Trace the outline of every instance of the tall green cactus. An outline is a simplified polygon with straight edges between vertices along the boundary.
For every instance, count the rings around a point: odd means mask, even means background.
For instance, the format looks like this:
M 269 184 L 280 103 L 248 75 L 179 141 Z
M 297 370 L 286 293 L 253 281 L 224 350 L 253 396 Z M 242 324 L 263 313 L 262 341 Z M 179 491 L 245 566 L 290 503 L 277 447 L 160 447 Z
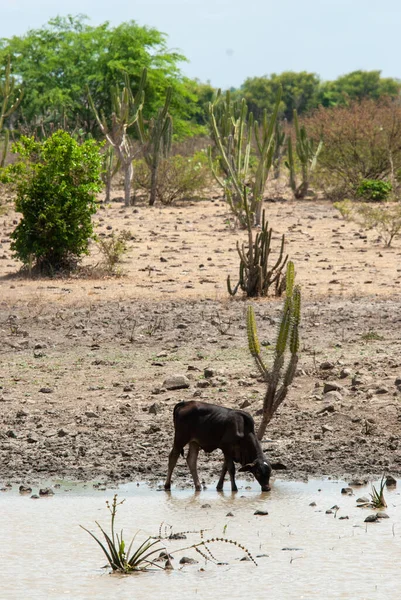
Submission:
M 151 118 L 146 129 L 145 125 L 142 108 L 139 112 L 137 123 L 137 127 L 144 157 L 151 174 L 149 205 L 153 206 L 156 200 L 157 182 L 159 165 L 162 158 L 167 158 L 171 148 L 173 124 L 172 118 L 168 111 L 171 102 L 172 94 L 172 89 L 170 86 L 167 90 L 164 106 L 160 108 L 156 116 Z
M 212 171 L 217 182 L 223 188 L 227 201 L 242 226 L 247 227 L 247 211 L 245 206 L 246 202 L 250 203 L 249 209 L 255 224 L 259 225 L 261 220 L 263 193 L 273 158 L 274 146 L 274 128 L 278 113 L 281 97 L 281 88 L 278 93 L 272 115 L 268 118 L 265 110 L 260 125 L 254 121 L 252 113 L 249 113 L 245 99 L 240 102 L 233 102 L 228 91 L 223 99 L 219 90 L 215 101 L 209 104 L 209 117 L 212 137 L 218 154 L 220 167 L 225 177 L 219 174 L 213 161 L 212 148 L 209 146 L 209 160 Z M 253 140 L 256 147 L 256 169 L 251 173 L 250 160 Z M 245 190 L 249 192 L 245 197 Z
M 2 133 L 5 119 L 11 116 L 16 111 L 22 100 L 24 92 L 16 87 L 16 80 L 11 74 L 11 60 L 9 55 L 6 63 L 4 76 L 0 81 L 0 134 Z M 4 135 L 3 148 L 0 163 L 0 167 L 4 166 L 7 154 L 9 142 L 9 130 L 6 130 Z
M 310 183 L 310 174 L 316 167 L 318 156 L 322 150 L 323 144 L 321 139 L 316 148 L 313 140 L 309 139 L 304 125 L 300 126 L 298 119 L 297 112 L 294 108 L 294 123 L 296 138 L 295 150 L 299 162 L 301 166 L 301 175 L 302 179 L 299 185 L 297 182 L 296 171 L 292 141 L 291 136 L 288 136 L 288 156 L 285 165 L 289 169 L 290 185 L 296 199 L 301 199 L 305 197 L 308 191 Z
M 239 276 L 239 280 L 234 288 L 231 287 L 230 276 L 227 277 L 227 288 L 230 295 L 234 296 L 240 287 L 245 292 L 247 297 L 267 296 L 271 286 L 274 286 L 276 296 L 280 295 L 282 290 L 282 272 L 288 260 L 288 255 L 284 257 L 285 236 L 282 234 L 281 244 L 278 256 L 273 265 L 268 264 L 271 252 L 272 229 L 268 227 L 268 223 L 265 219 L 265 210 L 262 214 L 262 219 L 261 230 L 253 239 L 253 233 L 249 205 L 245 201 L 248 235 L 248 245 L 241 244 L 237 241 L 237 251 L 240 257 Z M 246 190 L 244 193 L 246 199 Z
M 113 146 L 122 165 L 124 172 L 124 189 L 125 205 L 129 207 L 131 200 L 131 186 L 133 171 L 132 162 L 137 153 L 137 151 L 126 130 L 133 126 L 136 122 L 144 102 L 144 89 L 146 81 L 147 71 L 143 69 L 137 92 L 134 98 L 131 89 L 129 79 L 127 74 L 125 74 L 125 84 L 121 92 L 116 87 L 111 90 L 112 107 L 111 124 L 109 125 L 104 114 L 99 115 L 89 91 L 87 90 L 90 105 L 93 111 L 99 126 L 103 134 L 111 146 Z
M 273 158 L 273 175 L 274 179 L 279 179 L 281 171 L 281 166 L 283 157 L 285 153 L 285 141 L 286 137 L 282 122 L 276 119 L 275 128 L 275 134 L 274 132 L 275 140 Z
M 286 297 L 281 315 L 277 337 L 274 350 L 274 357 L 271 369 L 266 366 L 262 357 L 260 345 L 258 338 L 254 312 L 252 306 L 248 306 L 247 321 L 248 347 L 255 360 L 258 369 L 267 383 L 267 388 L 264 399 L 262 418 L 257 434 L 259 441 L 263 438 L 267 426 L 276 411 L 284 400 L 295 375 L 298 362 L 299 340 L 299 328 L 301 316 L 301 296 L 300 287 L 294 285 L 295 275 L 294 265 L 290 260 L 287 265 L 286 280 Z M 284 366 L 286 350 L 291 353 L 286 367 Z

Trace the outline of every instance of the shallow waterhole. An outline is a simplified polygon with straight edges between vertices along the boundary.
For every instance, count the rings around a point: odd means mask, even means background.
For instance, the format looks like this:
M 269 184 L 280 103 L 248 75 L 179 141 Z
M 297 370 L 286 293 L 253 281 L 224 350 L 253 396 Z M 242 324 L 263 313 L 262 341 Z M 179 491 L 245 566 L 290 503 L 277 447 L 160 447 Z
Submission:
M 344 481 L 312 480 L 305 483 L 275 480 L 270 493 L 261 493 L 257 485 L 241 481 L 238 494 L 216 492 L 212 487 L 199 493 L 174 488 L 170 494 L 141 484 L 120 485 L 117 489 L 96 490 L 90 485 L 59 482 L 54 496 L 34 500 L 15 489 L 0 494 L 2 525 L 0 529 L 1 564 L 0 581 L 0 598 L 19 599 L 28 592 L 30 598 L 118 599 L 163 597 L 172 600 L 192 597 L 233 599 L 247 597 L 257 599 L 275 595 L 275 599 L 386 599 L 398 596 L 400 583 L 401 535 L 401 497 L 397 489 L 385 489 L 388 518 L 374 523 L 364 523 L 365 517 L 375 511 L 356 507 L 356 499 L 371 492 L 371 485 L 355 487 L 353 496 L 341 495 L 341 488 L 348 486 Z M 240 561 L 245 552 L 228 544 L 214 543 L 210 547 L 217 559 L 228 564 L 218 565 L 207 562 L 192 549 L 177 553 L 173 561 L 174 571 L 154 571 L 127 576 L 111 576 L 102 567 L 105 561 L 102 551 L 88 534 L 79 527 L 80 523 L 97 534 L 95 520 L 109 531 L 109 514 L 105 504 L 116 492 L 125 502 L 118 510 L 116 521 L 118 531 L 122 528 L 127 542 L 139 530 L 138 543 L 149 535 L 158 536 L 161 522 L 171 525 L 173 532 L 207 530 L 204 538 L 223 537 L 235 540 L 247 547 L 258 562 L 258 568 L 250 561 Z M 200 540 L 199 533 L 187 534 L 187 540 L 165 541 L 169 551 L 186 547 Z M 199 561 L 196 565 L 178 565 L 183 554 Z M 267 516 L 254 516 L 256 510 L 269 511 Z M 340 508 L 329 515 L 325 512 L 335 505 Z

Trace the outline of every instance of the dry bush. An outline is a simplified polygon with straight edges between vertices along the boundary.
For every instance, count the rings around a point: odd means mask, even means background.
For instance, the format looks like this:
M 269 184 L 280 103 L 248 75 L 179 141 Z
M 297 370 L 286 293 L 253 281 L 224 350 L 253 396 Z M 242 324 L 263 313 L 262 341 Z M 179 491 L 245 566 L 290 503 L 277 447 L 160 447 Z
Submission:
M 401 168 L 401 104 L 396 100 L 384 99 L 380 101 L 366 99 L 359 102 L 351 102 L 346 106 L 339 106 L 328 109 L 321 107 L 311 116 L 304 121 L 309 134 L 318 142 L 322 136 L 324 143 L 323 149 L 320 155 L 316 178 L 317 184 L 324 189 L 328 197 L 334 200 L 341 200 L 346 197 L 355 198 L 357 190 L 362 180 L 381 180 L 388 178 L 394 185 L 396 172 Z
M 359 218 L 355 216 L 355 220 L 361 224 L 366 229 L 375 229 L 381 236 L 385 243 L 386 247 L 390 247 L 394 238 L 400 234 L 401 230 L 401 203 L 393 203 L 395 204 L 390 204 L 374 206 L 365 204 L 361 204 L 355 209 Z
M 159 169 L 159 173 L 156 191 L 156 200 L 165 205 L 172 205 L 175 201 L 197 197 L 203 193 L 210 183 L 210 174 L 208 166 L 207 157 L 204 153 L 197 153 L 193 157 L 189 158 L 180 155 L 176 155 L 161 161 Z M 144 161 L 140 160 L 135 162 L 134 171 L 134 184 L 136 189 L 141 189 L 147 192 L 150 190 L 151 178 L 150 172 Z

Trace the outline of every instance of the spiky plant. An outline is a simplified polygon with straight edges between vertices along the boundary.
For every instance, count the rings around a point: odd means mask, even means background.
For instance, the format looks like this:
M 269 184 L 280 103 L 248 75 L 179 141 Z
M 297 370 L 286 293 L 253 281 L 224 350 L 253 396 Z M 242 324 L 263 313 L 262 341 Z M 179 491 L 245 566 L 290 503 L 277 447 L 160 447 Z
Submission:
M 283 307 L 276 342 L 274 348 L 273 366 L 269 369 L 266 365 L 261 354 L 261 349 L 258 337 L 254 311 L 252 306 L 248 306 L 247 323 L 248 347 L 254 359 L 258 369 L 267 383 L 267 388 L 264 399 L 262 418 L 257 434 L 258 439 L 261 440 L 272 417 L 284 400 L 295 375 L 298 362 L 299 340 L 299 328 L 301 316 L 301 294 L 299 285 L 294 285 L 295 279 L 295 270 L 293 262 L 287 262 L 286 280 L 286 297 Z M 284 363 L 286 350 L 291 354 L 286 367 Z
M 372 484 L 372 492 L 370 495 L 372 499 L 371 504 L 375 509 L 379 509 L 386 508 L 387 504 L 384 497 L 384 490 L 386 483 L 386 479 L 384 475 L 381 478 L 379 490 Z
M 242 244 L 242 247 L 237 240 L 236 248 L 240 258 L 239 273 L 239 281 L 233 289 L 231 286 L 230 276 L 227 277 L 227 288 L 230 295 L 234 296 L 237 292 L 239 288 L 245 293 L 247 297 L 267 296 L 271 287 L 274 287 L 275 295 L 281 295 L 283 278 L 282 273 L 288 259 L 288 255 L 284 256 L 285 235 L 282 235 L 279 253 L 275 261 L 270 265 L 272 229 L 269 229 L 268 223 L 265 218 L 265 211 L 263 211 L 262 216 L 261 230 L 254 237 L 251 218 L 250 211 L 247 201 L 247 194 L 244 190 L 245 205 L 245 209 L 247 221 L 248 239 L 248 245 Z
M 117 507 L 123 504 L 124 500 L 118 502 L 117 497 L 115 493 L 112 503 L 106 502 L 107 507 L 111 515 L 110 535 L 105 531 L 97 521 L 96 523 L 104 537 L 104 543 L 95 535 L 85 527 L 79 526 L 92 536 L 102 549 L 112 570 L 127 574 L 134 571 L 145 570 L 150 566 L 154 566 L 162 569 L 165 567 L 156 563 L 152 558 L 164 548 L 159 539 L 154 539 L 149 537 L 141 544 L 137 548 L 133 549 L 134 537 L 127 549 L 123 536 L 123 530 L 118 534 L 115 530 L 115 519 L 117 511 Z

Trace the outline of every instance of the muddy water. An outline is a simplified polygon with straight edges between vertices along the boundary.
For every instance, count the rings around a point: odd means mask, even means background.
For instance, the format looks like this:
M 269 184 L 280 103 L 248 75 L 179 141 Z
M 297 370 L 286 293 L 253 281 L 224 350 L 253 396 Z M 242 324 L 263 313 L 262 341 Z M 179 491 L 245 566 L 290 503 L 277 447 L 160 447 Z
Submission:
M 247 546 L 258 562 L 258 566 L 240 560 L 244 555 L 242 551 L 224 544 L 213 544 L 212 549 L 217 559 L 228 564 L 220 565 L 206 563 L 193 549 L 177 553 L 173 561 L 175 569 L 169 572 L 158 571 L 127 576 L 111 576 L 101 568 L 105 561 L 101 550 L 79 524 L 95 530 L 95 519 L 108 528 L 108 516 L 104 501 L 112 498 L 115 490 L 94 490 L 92 486 L 61 485 L 53 497 L 34 500 L 13 490 L 0 494 L 2 525 L 0 529 L 1 566 L 0 573 L 0 598 L 5 599 L 38 598 L 47 600 L 63 598 L 88 599 L 165 598 L 169 600 L 190 598 L 260 599 L 274 596 L 275 600 L 288 599 L 387 599 L 399 597 L 401 580 L 401 497 L 398 490 L 386 491 L 389 519 L 366 525 L 364 520 L 373 510 L 357 508 L 356 498 L 370 493 L 371 487 L 356 488 L 354 497 L 340 494 L 345 482 L 315 481 L 305 483 L 276 481 L 270 494 L 261 494 L 256 487 L 243 482 L 238 494 L 219 494 L 212 489 L 195 494 L 190 490 L 173 490 L 170 494 L 142 485 L 121 486 L 118 491 L 119 497 L 127 499 L 118 512 L 117 525 L 123 528 L 127 539 L 139 529 L 138 540 L 157 534 L 162 521 L 172 525 L 174 532 L 207 528 L 207 536 L 232 538 Z M 187 540 L 167 542 L 170 551 L 200 540 L 198 534 L 190 534 Z M 179 560 L 184 555 L 200 560 L 198 564 L 180 567 Z M 336 513 L 325 514 L 334 504 L 340 507 Z M 268 516 L 254 516 L 256 510 L 268 511 Z

